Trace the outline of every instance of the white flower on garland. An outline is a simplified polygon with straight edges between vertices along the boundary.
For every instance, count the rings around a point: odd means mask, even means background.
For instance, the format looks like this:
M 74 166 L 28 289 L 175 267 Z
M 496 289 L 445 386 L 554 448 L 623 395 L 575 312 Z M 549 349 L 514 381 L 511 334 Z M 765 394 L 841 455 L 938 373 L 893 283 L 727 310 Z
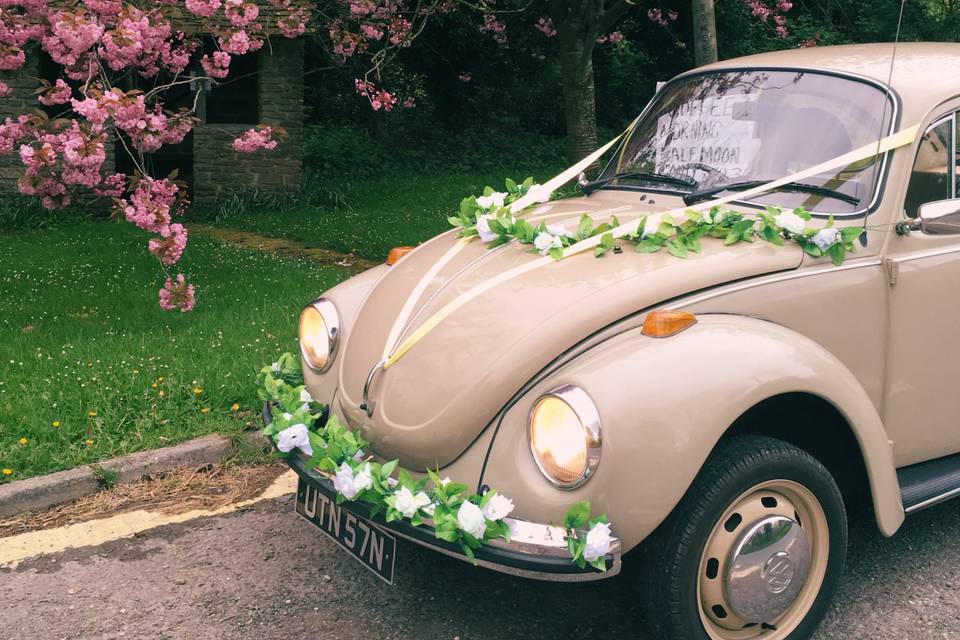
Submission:
M 296 448 L 302 451 L 309 456 L 313 456 L 313 450 L 310 444 L 307 427 L 303 424 L 295 424 L 281 431 L 277 435 L 277 448 L 282 452 L 286 453 L 291 451 Z
M 281 366 L 280 368 L 279 362 L 273 362 L 271 365 L 271 371 L 278 373 L 281 371 Z
M 498 235 L 491 230 L 489 223 L 490 220 L 495 218 L 495 216 L 483 214 L 477 217 L 476 225 L 476 229 L 479 235 L 480 240 L 485 243 L 488 243 L 494 240 Z
M 489 195 L 477 197 L 476 201 L 478 206 L 483 209 L 488 209 L 495 206 L 497 208 L 503 207 L 507 194 L 502 192 L 495 192 Z
M 540 184 L 533 184 L 527 191 L 526 196 L 530 197 L 534 203 L 543 203 L 548 202 L 552 193 L 547 188 Z
M 837 228 L 829 227 L 820 230 L 812 239 L 815 244 L 823 251 L 827 251 L 837 240 L 839 232 Z
M 299 398 L 302 403 L 300 410 L 309 410 L 309 406 L 313 399 L 310 393 L 305 387 L 304 389 L 301 389 Z
M 372 479 L 370 465 L 369 463 L 365 464 L 363 468 L 355 474 L 352 468 L 345 461 L 337 471 L 334 478 L 333 483 L 336 490 L 347 499 L 352 500 L 356 495 L 365 490 L 372 488 Z
M 512 500 L 496 493 L 482 508 L 483 515 L 488 519 L 495 522 L 501 520 L 512 512 L 514 508 Z
M 806 223 L 804 219 L 792 212 L 782 212 L 774 217 L 774 222 L 779 226 L 794 235 L 803 235 Z
M 558 235 L 553 235 L 550 233 L 545 231 L 539 233 L 534 240 L 534 246 L 541 255 L 547 255 L 552 248 L 562 248 L 562 241 Z
M 612 538 L 610 534 L 610 525 L 607 523 L 596 523 L 588 532 L 584 549 L 583 554 L 584 559 L 588 562 L 593 562 L 603 557 L 609 552 L 612 545 Z
M 468 500 L 465 500 L 459 509 L 457 515 L 458 524 L 461 529 L 478 540 L 482 539 L 486 530 L 486 519 L 480 508 Z
M 431 500 L 427 494 L 423 492 L 419 492 L 415 495 L 406 487 L 402 487 L 395 495 L 394 508 L 401 513 L 404 517 L 411 518 L 416 514 L 419 509 L 424 508 L 431 504 Z

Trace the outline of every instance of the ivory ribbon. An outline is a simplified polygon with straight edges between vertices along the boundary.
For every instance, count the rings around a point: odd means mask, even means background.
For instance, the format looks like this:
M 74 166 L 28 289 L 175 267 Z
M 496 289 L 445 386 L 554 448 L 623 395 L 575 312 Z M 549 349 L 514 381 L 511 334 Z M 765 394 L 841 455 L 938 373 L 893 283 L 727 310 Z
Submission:
M 920 129 L 918 124 L 874 142 L 863 146 L 838 157 L 785 177 L 754 188 L 688 207 L 683 207 L 651 215 L 649 219 L 655 227 L 664 216 L 676 216 L 688 211 L 702 211 L 737 200 L 743 200 L 777 188 L 824 172 L 842 168 L 851 164 L 912 143 Z M 550 257 L 541 258 L 508 270 L 471 288 L 449 302 L 431 316 L 405 340 L 390 353 L 389 346 L 393 344 L 389 339 L 384 353 L 383 370 L 387 369 L 399 360 L 418 342 L 453 312 L 487 291 L 512 279 L 556 261 Z M 586 158 L 549 181 L 543 185 L 552 191 L 565 183 L 595 161 L 625 134 L 635 124 L 636 119 L 626 131 Z M 465 243 L 461 242 L 455 245 L 425 276 L 408 300 L 390 334 L 394 341 L 400 330 L 399 325 L 406 321 L 405 311 L 409 315 L 408 307 L 412 310 L 414 293 L 418 298 L 427 280 L 433 278 L 441 265 L 447 262 Z M 594 236 L 563 249 L 563 259 L 598 246 L 603 236 Z M 636 231 L 639 223 L 635 220 L 616 227 L 609 232 L 617 239 Z M 530 204 L 522 198 L 512 204 L 521 206 L 515 209 L 511 205 L 511 213 Z
M 421 297 L 425 289 L 443 267 L 448 264 L 472 239 L 461 239 L 426 272 L 411 292 L 394 323 L 384 346 L 383 359 L 387 360 L 413 311 L 414 307 Z M 552 193 L 585 170 L 600 158 L 629 132 L 639 119 L 639 115 L 624 131 L 604 145 L 572 166 L 548 181 L 543 186 L 546 193 Z M 529 193 L 508 205 L 511 215 L 535 203 L 536 194 Z

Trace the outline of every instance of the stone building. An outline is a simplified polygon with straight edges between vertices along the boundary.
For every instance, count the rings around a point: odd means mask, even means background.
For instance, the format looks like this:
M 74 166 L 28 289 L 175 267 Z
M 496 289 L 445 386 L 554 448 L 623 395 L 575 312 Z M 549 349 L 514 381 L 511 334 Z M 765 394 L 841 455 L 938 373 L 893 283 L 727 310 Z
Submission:
M 203 86 L 196 113 L 201 121 L 181 144 L 163 147 L 147 159 L 154 176 L 163 177 L 176 167 L 180 178 L 190 184 L 193 202 L 200 207 L 214 205 L 222 197 L 247 190 L 288 191 L 299 188 L 302 167 L 303 109 L 303 41 L 275 36 L 257 52 L 232 58 L 230 75 L 221 86 Z M 0 79 L 15 89 L 12 97 L 0 98 L 0 119 L 43 108 L 36 100 L 37 76 L 53 80 L 60 74 L 46 55 L 28 52 L 26 65 L 15 72 L 0 72 Z M 244 131 L 262 123 L 282 127 L 288 134 L 274 150 L 240 155 L 230 148 L 230 142 Z M 16 181 L 22 173 L 22 166 L 16 155 L 0 157 L 0 191 L 16 190 Z M 132 166 L 122 149 L 109 150 L 105 170 L 131 171 Z M 180 99 L 193 103 L 193 94 L 185 89 Z M 168 107 L 178 107 L 176 95 L 166 102 Z

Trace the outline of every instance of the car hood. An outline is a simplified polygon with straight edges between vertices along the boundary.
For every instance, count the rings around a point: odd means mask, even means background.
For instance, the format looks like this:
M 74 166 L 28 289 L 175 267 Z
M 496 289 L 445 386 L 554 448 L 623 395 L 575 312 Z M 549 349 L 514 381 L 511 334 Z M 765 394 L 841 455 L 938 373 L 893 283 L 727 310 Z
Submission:
M 399 261 L 376 283 L 361 306 L 342 351 L 338 386 L 340 407 L 351 426 L 360 430 L 379 456 L 399 459 L 410 469 L 444 466 L 461 454 L 524 383 L 571 346 L 610 323 L 670 298 L 733 280 L 798 267 L 803 255 L 796 246 L 777 247 L 761 242 L 725 246 L 719 241 L 704 239 L 702 252 L 681 260 L 666 253 L 638 254 L 626 243 L 623 252 L 596 258 L 589 251 L 527 272 L 476 297 L 440 322 L 389 369 L 377 372 L 369 389 L 373 416 L 360 409 L 367 377 L 381 359 L 389 333 L 408 297 L 431 267 L 458 241 L 452 232 L 428 241 Z M 427 283 L 401 336 L 406 337 L 447 303 L 465 291 L 512 268 L 538 258 L 516 243 L 490 250 L 478 241 L 469 243 Z M 549 222 L 575 228 L 577 219 L 585 212 L 605 222 L 613 212 L 623 223 L 662 208 L 638 201 L 636 194 L 628 194 L 632 202 L 600 192 L 591 197 L 571 199 L 543 205 L 527 215 L 551 215 Z

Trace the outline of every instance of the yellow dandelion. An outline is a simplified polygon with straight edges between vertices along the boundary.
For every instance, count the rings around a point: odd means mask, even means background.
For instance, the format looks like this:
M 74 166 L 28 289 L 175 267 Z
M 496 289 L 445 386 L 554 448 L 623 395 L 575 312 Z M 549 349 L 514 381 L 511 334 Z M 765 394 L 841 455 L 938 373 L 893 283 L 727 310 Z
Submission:
M 208 407 L 204 407 L 200 409 L 200 412 L 203 414 L 208 414 L 210 410 Z
M 194 395 L 200 395 L 203 393 L 203 389 L 201 387 L 197 386 L 193 388 L 193 391 Z
M 12 475 L 13 471 L 13 470 L 8 468 L 4 468 L 2 469 L 2 473 L 5 477 L 6 476 Z
M 97 412 L 94 410 L 92 410 L 87 413 L 88 417 L 93 418 L 97 416 Z
M 231 410 L 235 412 L 239 410 L 240 406 L 238 403 L 233 403 L 230 408 Z
M 92 439 L 86 439 L 85 441 L 84 439 L 84 444 L 88 446 L 92 446 L 94 444 L 94 440 Z
M 158 377 L 158 379 L 159 382 L 163 382 L 164 378 L 165 377 L 162 376 Z
M 51 426 L 54 428 L 58 428 L 61 426 L 61 422 L 56 420 L 54 421 L 52 421 Z
M 25 437 L 21 437 L 20 439 L 19 437 L 18 443 L 22 446 L 24 446 L 28 444 L 29 440 Z
M 157 383 L 152 383 L 151 386 L 152 389 L 157 389 L 158 385 Z

